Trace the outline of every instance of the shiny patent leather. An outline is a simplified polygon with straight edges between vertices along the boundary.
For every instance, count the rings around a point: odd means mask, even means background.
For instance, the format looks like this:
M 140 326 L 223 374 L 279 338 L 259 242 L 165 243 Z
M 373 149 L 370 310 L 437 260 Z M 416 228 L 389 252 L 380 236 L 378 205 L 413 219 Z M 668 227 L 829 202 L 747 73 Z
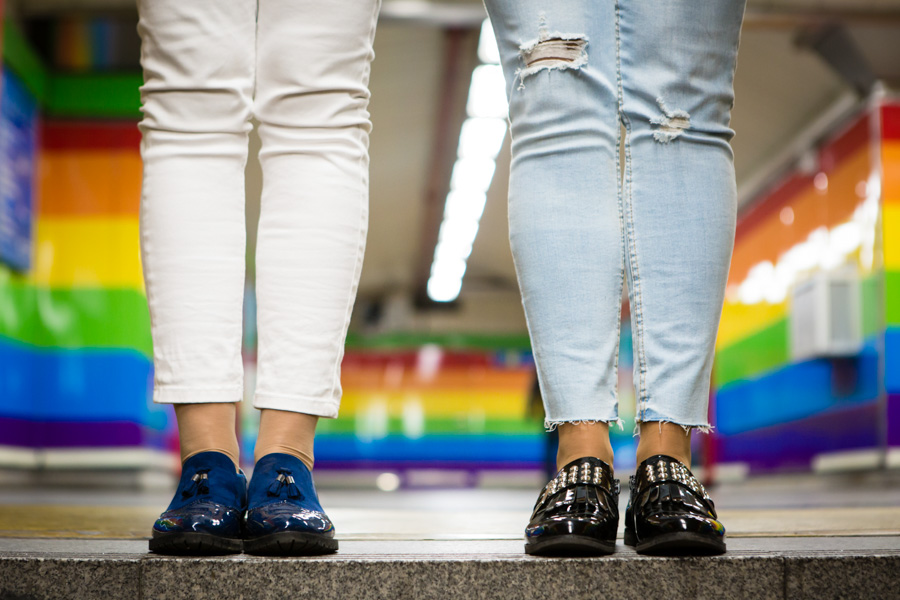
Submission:
M 648 554 L 719 554 L 725 552 L 725 528 L 718 520 L 713 501 L 709 497 L 705 489 L 684 464 L 670 456 L 656 455 L 646 460 L 639 465 L 635 476 L 631 477 L 631 496 L 626 512 L 625 544 L 635 546 L 636 552 Z
M 244 524 L 245 534 L 244 551 L 250 554 L 281 555 L 303 555 L 332 553 L 338 549 L 334 526 L 320 505 L 310 471 L 298 458 L 286 454 L 274 453 L 261 458 L 256 465 L 249 486 L 249 505 Z
M 619 514 L 618 509 L 619 481 L 613 478 L 613 472 L 609 465 L 597 458 L 585 457 L 569 463 L 546 485 L 537 501 L 530 521 L 525 532 L 526 542 L 525 547 L 526 553 L 537 555 L 600 555 L 614 553 Z
M 234 463 L 225 455 L 218 452 L 203 452 L 192 457 L 184 463 L 179 484 L 171 503 L 154 524 L 149 546 L 151 551 L 166 554 L 224 554 L 241 552 L 241 518 L 246 506 L 247 494 L 247 482 L 243 473 L 236 473 Z

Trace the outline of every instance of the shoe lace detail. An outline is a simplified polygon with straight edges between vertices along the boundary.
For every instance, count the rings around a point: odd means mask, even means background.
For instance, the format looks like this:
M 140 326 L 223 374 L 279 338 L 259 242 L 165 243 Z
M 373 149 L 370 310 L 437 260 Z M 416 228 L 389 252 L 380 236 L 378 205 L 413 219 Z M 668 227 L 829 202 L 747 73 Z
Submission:
M 209 480 L 208 473 L 210 469 L 200 469 L 191 478 L 192 483 L 190 487 L 182 491 L 182 497 L 187 498 L 196 495 L 209 493 Z
M 301 494 L 299 489 L 296 484 L 290 469 L 278 468 L 278 475 L 275 480 L 269 487 L 267 491 L 269 496 L 280 496 L 283 488 L 287 488 L 287 497 L 294 499 L 300 498 Z

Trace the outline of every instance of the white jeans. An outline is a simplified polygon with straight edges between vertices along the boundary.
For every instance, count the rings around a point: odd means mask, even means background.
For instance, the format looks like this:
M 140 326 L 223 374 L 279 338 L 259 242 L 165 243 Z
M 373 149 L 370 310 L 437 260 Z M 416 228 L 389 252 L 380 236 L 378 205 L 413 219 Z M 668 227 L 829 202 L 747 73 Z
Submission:
M 244 178 L 251 115 L 258 119 L 264 180 L 256 262 L 259 346 L 256 407 L 336 417 L 341 396 L 340 367 L 347 328 L 362 265 L 368 217 L 368 82 L 379 0 L 139 0 L 144 75 L 142 132 L 144 169 L 141 212 L 141 237 L 144 273 L 151 316 L 155 372 L 155 403 L 237 402 L 242 398 L 242 305 L 245 271 L 245 223 Z

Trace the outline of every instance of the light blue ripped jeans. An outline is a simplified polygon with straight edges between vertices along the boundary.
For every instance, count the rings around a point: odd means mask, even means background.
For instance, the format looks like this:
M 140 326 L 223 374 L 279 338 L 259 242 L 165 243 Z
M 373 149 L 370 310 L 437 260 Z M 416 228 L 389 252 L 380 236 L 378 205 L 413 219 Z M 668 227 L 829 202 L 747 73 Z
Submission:
M 617 421 L 617 368 L 623 284 L 628 283 L 634 341 L 634 376 L 638 422 L 663 421 L 705 430 L 713 352 L 733 244 L 736 215 L 736 191 L 729 123 L 733 100 L 733 77 L 745 0 L 485 0 L 498 42 L 510 105 L 512 160 L 509 188 L 509 221 L 511 242 L 544 402 L 548 429 L 565 422 Z

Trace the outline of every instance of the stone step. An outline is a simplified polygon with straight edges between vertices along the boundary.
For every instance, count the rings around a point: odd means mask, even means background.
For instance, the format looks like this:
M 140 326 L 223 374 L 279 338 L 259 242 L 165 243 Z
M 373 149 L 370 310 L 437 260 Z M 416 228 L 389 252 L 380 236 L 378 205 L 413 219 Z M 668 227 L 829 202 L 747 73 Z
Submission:
M 900 536 L 782 537 L 729 538 L 729 553 L 715 557 L 664 558 L 639 556 L 620 542 L 615 555 L 598 558 L 550 559 L 525 556 L 520 540 L 344 540 L 337 555 L 313 558 L 266 558 L 241 555 L 226 557 L 162 557 L 146 553 L 146 540 L 26 539 L 0 538 L 0 599 L 68 599 L 123 598 L 129 600 L 181 598 L 225 600 L 247 598 L 287 600 L 312 599 L 508 599 L 523 600 L 619 598 L 626 599 L 770 598 L 826 600 L 831 598 L 900 599 Z

